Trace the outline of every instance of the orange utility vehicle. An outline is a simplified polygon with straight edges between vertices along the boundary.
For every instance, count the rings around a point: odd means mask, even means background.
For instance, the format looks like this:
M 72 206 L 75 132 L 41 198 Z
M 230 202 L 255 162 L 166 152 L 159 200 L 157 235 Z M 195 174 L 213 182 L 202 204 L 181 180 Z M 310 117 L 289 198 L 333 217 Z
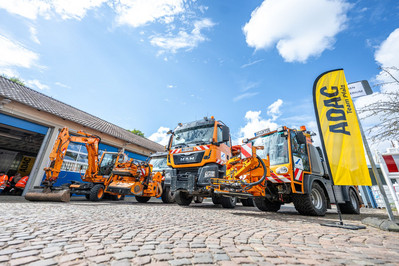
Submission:
M 313 146 L 310 132 L 306 131 L 306 127 L 301 127 L 301 130 L 290 129 L 286 127 L 281 127 L 277 130 L 258 132 L 254 138 L 244 141 L 244 146 L 233 146 L 234 157 L 227 162 L 227 169 L 226 176 L 221 179 L 212 179 L 212 184 L 209 188 L 216 194 L 224 196 L 233 196 L 243 198 L 253 198 L 257 208 L 263 211 L 277 212 L 283 204 L 293 202 L 298 212 L 304 215 L 324 216 L 331 204 L 335 204 L 330 178 L 320 148 Z M 337 199 L 343 213 L 359 214 L 361 201 L 356 188 L 352 186 L 333 186 Z
M 195 197 L 212 197 L 214 204 L 221 204 L 227 208 L 233 208 L 236 203 L 235 198 L 221 197 L 212 193 L 209 189 L 211 178 L 223 177 L 225 173 L 225 163 L 231 158 L 231 142 L 229 129 L 223 122 L 214 120 L 214 117 L 206 118 L 185 124 L 180 123 L 175 130 L 169 132 L 171 135 L 168 146 L 168 159 L 167 164 L 174 169 L 170 172 L 171 186 L 171 191 L 175 193 L 175 200 L 180 205 L 189 205 Z M 166 177 L 168 178 L 168 172 Z
M 50 166 L 44 169 L 46 174 L 45 180 L 42 183 L 42 187 L 36 187 L 27 193 L 25 198 L 34 201 L 69 201 L 71 194 L 85 195 L 87 199 L 94 201 L 98 201 L 102 199 L 105 193 L 109 194 L 113 200 L 119 200 L 128 194 L 136 195 L 137 201 L 142 202 L 148 201 L 147 197 L 155 196 L 159 196 L 159 187 L 161 175 L 151 176 L 151 170 L 152 166 L 146 163 L 136 163 L 131 159 L 129 162 L 126 155 L 121 152 L 103 152 L 99 160 L 99 149 L 100 137 L 80 131 L 77 132 L 76 136 L 70 135 L 69 129 L 65 127 L 60 132 L 50 155 Z M 70 142 L 85 143 L 88 155 L 88 165 L 84 175 L 80 176 L 85 183 L 72 181 L 72 184 L 67 184 L 60 187 L 53 187 L 59 176 L 66 152 Z M 129 192 L 126 188 L 130 188 Z M 160 192 L 162 194 L 162 187 Z

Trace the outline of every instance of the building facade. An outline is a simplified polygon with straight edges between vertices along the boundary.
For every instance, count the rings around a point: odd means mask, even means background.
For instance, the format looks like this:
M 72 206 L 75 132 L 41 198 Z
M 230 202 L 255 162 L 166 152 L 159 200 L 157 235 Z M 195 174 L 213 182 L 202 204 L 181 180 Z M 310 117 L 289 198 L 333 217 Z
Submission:
M 120 127 L 61 102 L 36 91 L 11 81 L 0 76 L 0 172 L 4 172 L 10 176 L 19 173 L 23 176 L 28 175 L 29 179 L 25 191 L 34 186 L 39 186 L 44 176 L 44 168 L 48 166 L 50 153 L 60 130 L 64 127 L 68 127 L 72 133 L 81 130 L 101 137 L 100 151 L 119 151 L 123 149 L 128 156 L 136 160 L 143 161 L 152 153 L 164 150 L 162 146 L 146 138 L 138 136 Z M 77 143 L 71 143 L 68 148 L 61 171 L 56 185 L 67 183 L 73 180 L 78 181 L 87 166 L 87 152 L 85 146 Z

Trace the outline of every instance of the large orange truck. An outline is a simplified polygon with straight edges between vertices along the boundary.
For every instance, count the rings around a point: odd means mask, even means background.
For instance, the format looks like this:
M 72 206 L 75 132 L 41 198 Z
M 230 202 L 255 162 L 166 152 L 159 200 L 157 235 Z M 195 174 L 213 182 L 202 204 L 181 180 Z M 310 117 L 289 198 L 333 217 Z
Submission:
M 234 208 L 237 199 L 230 197 L 220 197 L 214 194 L 207 187 L 211 185 L 211 178 L 218 178 L 224 176 L 226 169 L 225 164 L 231 157 L 231 145 L 230 130 L 223 122 L 215 120 L 214 117 L 206 118 L 185 124 L 180 123 L 174 131 L 169 132 L 171 135 L 168 146 L 168 153 L 167 164 L 174 169 L 168 173 L 166 177 L 169 178 L 169 173 L 171 182 L 170 189 L 175 195 L 176 202 L 180 205 L 189 205 L 195 197 L 212 197 L 213 204 L 221 204 L 226 208 Z
M 303 127 L 299 130 L 287 128 L 283 126 L 274 131 L 265 130 L 257 133 L 254 138 L 244 140 L 244 145 L 240 147 L 233 146 L 236 156 L 227 162 L 227 170 L 225 178 L 212 179 L 212 187 L 214 193 L 224 196 L 233 196 L 241 198 L 253 198 L 257 208 L 263 211 L 275 212 L 279 210 L 281 205 L 292 202 L 299 213 L 304 215 L 323 216 L 332 204 L 339 204 L 343 213 L 360 214 L 361 200 L 356 188 L 352 186 L 334 186 L 337 202 L 334 199 L 330 178 L 321 150 L 313 145 L 310 132 Z

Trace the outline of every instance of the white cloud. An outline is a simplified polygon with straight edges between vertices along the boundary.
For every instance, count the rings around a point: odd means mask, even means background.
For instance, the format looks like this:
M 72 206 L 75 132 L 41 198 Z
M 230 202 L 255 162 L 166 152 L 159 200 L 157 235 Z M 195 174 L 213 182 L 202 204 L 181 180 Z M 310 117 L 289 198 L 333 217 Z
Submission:
M 156 131 L 158 132 L 153 133 L 149 138 L 149 139 L 162 145 L 167 145 L 170 137 L 171 136 L 166 133 L 171 129 L 165 127 L 161 127 Z
M 55 85 L 65 88 L 71 88 L 71 87 L 60 82 L 55 82 Z
M 390 34 L 386 40 L 382 42 L 382 43 L 378 49 L 375 54 L 375 57 L 376 61 L 384 67 L 390 67 L 395 66 L 399 68 L 399 28 L 397 28 Z
M 107 0 L 53 0 L 52 2 L 53 8 L 57 14 L 61 15 L 62 20 L 63 19 L 71 19 L 71 18 L 75 19 L 80 20 L 85 17 L 87 11 L 96 8 L 100 7 L 103 3 L 107 2 Z
M 0 8 L 7 10 L 7 12 L 19 15 L 29 19 L 35 19 L 40 15 L 47 17 L 49 12 L 51 8 L 50 4 L 46 1 L 40 0 L 11 0 L 13 1 L 5 0 L 0 0 Z
M 167 88 L 172 89 L 170 88 L 175 88 L 177 86 L 173 85 L 169 84 L 171 85 L 167 85 Z
M 200 32 L 204 29 L 212 28 L 215 24 L 209 19 L 205 18 L 194 23 L 194 28 L 191 32 L 187 32 L 182 30 L 175 36 L 170 33 L 165 36 L 153 36 L 150 41 L 152 45 L 159 47 L 163 50 L 169 51 L 173 53 L 177 53 L 177 50 L 183 49 L 190 50 L 198 46 L 198 44 L 207 40 L 207 38 Z
M 271 130 L 275 130 L 278 126 L 278 124 L 274 122 L 272 118 L 268 118 L 268 119 L 261 117 L 261 115 L 262 111 L 247 111 L 245 115 L 245 118 L 246 122 L 245 126 L 240 128 L 238 135 L 238 138 L 233 141 L 234 145 L 241 144 L 243 139 L 246 138 L 250 138 L 254 137 L 254 133 L 261 130 L 269 128 Z M 269 106 L 267 109 L 271 107 Z M 274 102 L 272 105 L 275 104 Z
M 1 68 L 0 66 L 0 75 L 4 75 L 6 77 L 18 77 L 20 76 L 18 72 L 18 71 L 14 70 L 16 69 L 10 68 Z
M 279 99 L 273 103 L 269 106 L 267 110 L 267 114 L 272 117 L 273 122 L 275 120 L 281 115 L 280 108 L 283 103 L 284 102 L 280 99 Z
M 35 27 L 31 26 L 30 25 L 29 29 L 31 36 L 32 41 L 33 41 L 38 44 L 40 44 L 40 42 L 37 36 L 37 29 Z
M 16 14 L 24 17 L 30 19 L 35 20 L 38 16 L 42 16 L 48 19 L 55 13 L 59 14 L 62 19 L 69 19 L 71 18 L 80 20 L 85 16 L 88 10 L 93 9 L 100 6 L 108 0 L 51 0 L 53 1 L 45 0 L 0 0 L 0 8 L 6 9 L 10 13 Z
M 256 49 L 266 49 L 276 45 L 281 56 L 288 62 L 306 62 L 309 57 L 314 56 L 319 56 L 325 49 L 332 49 L 335 41 L 335 36 L 344 29 L 347 18 L 346 14 L 351 5 L 342 0 L 309 0 L 305 1 L 289 0 L 265 0 L 261 5 L 252 12 L 250 21 L 243 28 L 247 44 Z
M 25 82 L 28 87 L 31 86 L 32 88 L 32 86 L 41 90 L 48 90 L 50 89 L 49 86 L 46 85 L 41 83 L 39 80 L 33 79 L 35 80 L 29 80 Z
M 132 27 L 138 27 L 157 20 L 161 20 L 165 23 L 169 23 L 173 20 L 173 16 L 183 12 L 184 10 L 184 2 L 186 1 L 180 0 L 121 0 L 113 5 L 117 14 L 117 21 L 119 25 L 128 25 Z
M 0 35 L 0 68 L 20 67 L 29 68 L 35 65 L 37 60 L 39 59 L 39 55 L 27 49 L 21 44 L 15 41 L 9 39 L 4 36 Z
M 261 62 L 265 60 L 263 59 L 259 59 L 261 60 L 258 60 L 245 64 L 241 66 L 241 68 L 245 68 L 256 64 Z
M 248 93 L 244 93 L 235 97 L 234 99 L 233 97 L 233 101 L 235 102 L 239 101 L 243 99 L 250 98 L 257 95 L 259 93 L 257 92 L 246 92 Z

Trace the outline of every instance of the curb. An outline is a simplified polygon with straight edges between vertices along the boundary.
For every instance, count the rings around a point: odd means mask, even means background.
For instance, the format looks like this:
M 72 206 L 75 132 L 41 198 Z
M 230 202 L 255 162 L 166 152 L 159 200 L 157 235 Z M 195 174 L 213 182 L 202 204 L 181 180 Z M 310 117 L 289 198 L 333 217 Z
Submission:
M 373 217 L 368 217 L 362 220 L 362 222 L 363 224 L 378 228 L 385 231 L 398 232 L 399 232 L 399 227 L 398 223 L 387 219 L 381 219 Z

